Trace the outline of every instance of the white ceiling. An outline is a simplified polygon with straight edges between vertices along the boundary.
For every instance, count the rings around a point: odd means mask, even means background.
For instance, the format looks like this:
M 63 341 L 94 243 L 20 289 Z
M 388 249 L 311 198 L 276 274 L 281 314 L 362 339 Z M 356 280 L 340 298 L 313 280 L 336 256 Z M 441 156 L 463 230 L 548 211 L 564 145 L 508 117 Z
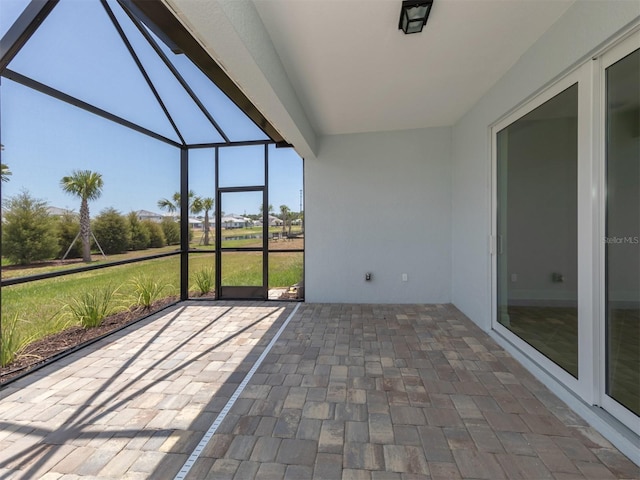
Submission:
M 474 105 L 481 97 L 567 9 L 575 0 L 435 0 L 429 20 L 422 34 L 404 35 L 398 28 L 401 0 L 254 0 L 255 5 L 311 126 L 318 135 L 393 130 L 452 125 Z

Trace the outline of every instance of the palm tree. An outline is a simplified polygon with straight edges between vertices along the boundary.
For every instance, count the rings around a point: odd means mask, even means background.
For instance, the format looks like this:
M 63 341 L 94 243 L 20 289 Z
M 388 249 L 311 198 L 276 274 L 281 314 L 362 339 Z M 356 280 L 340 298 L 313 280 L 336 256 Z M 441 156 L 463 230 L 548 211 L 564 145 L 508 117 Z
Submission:
M 175 192 L 170 199 L 165 198 L 161 199 L 157 202 L 158 207 L 163 210 L 166 210 L 171 213 L 177 212 L 181 212 L 181 195 L 179 192 Z M 200 197 L 196 197 L 193 190 L 189 190 L 188 195 L 188 210 L 190 214 L 196 214 L 202 210 Z M 189 229 L 189 241 L 192 237 L 192 233 Z
M 66 176 L 62 178 L 60 183 L 63 190 L 65 192 L 78 197 L 81 199 L 80 215 L 80 235 L 82 243 L 82 253 L 84 262 L 91 262 L 90 239 L 90 219 L 88 202 L 99 198 L 102 193 L 103 183 L 102 174 L 88 170 L 74 170 L 70 176 Z
M 204 244 L 205 246 L 209 245 L 210 223 L 209 215 L 209 211 L 214 208 L 214 199 L 210 197 L 203 198 L 197 197 L 194 201 L 194 208 L 197 208 L 197 212 L 203 211 L 205 212 L 204 221 Z
M 281 205 L 280 208 L 281 217 L 283 222 L 283 234 L 287 233 L 286 232 L 286 226 L 290 211 L 289 207 L 285 205 Z
M 3 182 L 8 182 L 9 178 L 8 177 L 12 175 L 12 173 L 9 169 L 9 166 L 3 163 L 1 164 L 0 165 L 0 180 Z
M 181 196 L 179 192 L 175 192 L 171 199 L 163 198 L 157 202 L 158 207 L 163 210 L 167 210 L 168 212 L 173 213 L 177 211 L 179 212 L 181 208 Z M 199 199 L 191 189 L 188 193 L 189 209 L 190 213 L 194 214 L 202 210 L 202 209 L 195 205 Z

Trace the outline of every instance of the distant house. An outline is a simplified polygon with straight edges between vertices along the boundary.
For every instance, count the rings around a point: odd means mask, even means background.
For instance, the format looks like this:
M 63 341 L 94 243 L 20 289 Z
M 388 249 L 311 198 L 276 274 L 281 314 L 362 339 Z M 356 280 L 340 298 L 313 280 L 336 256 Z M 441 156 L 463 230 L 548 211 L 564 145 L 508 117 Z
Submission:
M 245 228 L 251 225 L 252 221 L 248 218 L 240 216 L 233 214 L 226 215 L 221 219 L 222 227 L 227 229 L 240 228 Z
M 204 226 L 204 224 L 203 220 L 196 218 L 190 217 L 188 221 L 191 229 L 202 230 Z
M 52 206 L 48 206 L 50 207 L 47 207 L 47 211 L 50 216 L 59 217 L 61 217 L 65 215 L 71 215 L 75 216 L 79 215 L 75 212 L 71 210 L 56 207 Z
M 164 217 L 163 215 L 149 211 L 145 210 L 140 210 L 136 211 L 136 213 L 137 218 L 141 221 L 148 220 L 158 223 L 160 223 Z
M 282 226 L 283 222 L 281 219 L 272 215 L 269 215 L 268 220 L 269 218 L 269 226 Z M 263 218 L 262 216 L 259 220 L 259 224 L 262 225 L 263 223 Z
M 77 218 L 78 214 L 72 210 L 67 209 L 65 208 L 51 207 L 47 207 L 47 213 L 53 217 L 62 217 L 66 215 L 71 215 Z

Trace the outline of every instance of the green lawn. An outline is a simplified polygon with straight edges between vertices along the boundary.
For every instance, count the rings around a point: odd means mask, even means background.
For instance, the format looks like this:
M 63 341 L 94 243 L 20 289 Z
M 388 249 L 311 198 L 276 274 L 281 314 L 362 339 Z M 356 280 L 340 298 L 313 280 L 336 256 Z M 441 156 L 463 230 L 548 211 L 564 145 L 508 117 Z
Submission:
M 3 267 L 11 267 L 2 269 L 2 279 L 6 279 L 66 270 L 83 267 L 85 264 L 79 259 L 75 259 L 64 262 L 47 263 L 35 264 L 23 267 L 11 266 L 3 262 Z M 175 252 L 178 250 L 178 246 L 169 246 L 165 247 L 128 252 L 123 254 L 109 255 L 106 259 L 99 254 L 93 254 L 93 264 L 97 265 L 109 263 L 152 255 Z
M 16 330 L 21 338 L 28 338 L 33 341 L 60 330 L 71 324 L 70 316 L 65 315 L 65 305 L 85 291 L 102 288 L 118 288 L 116 300 L 122 307 L 130 307 L 134 302 L 132 279 L 138 276 L 144 275 L 165 286 L 164 296 L 179 295 L 179 256 L 173 256 L 130 264 L 4 287 L 1 293 L 1 314 L 3 319 L 18 319 L 19 326 Z M 223 285 L 255 285 L 261 283 L 262 268 L 259 253 L 227 253 L 224 258 Z M 285 287 L 302 281 L 303 257 L 302 253 L 270 253 L 270 287 Z M 215 269 L 214 253 L 193 253 L 189 255 L 190 291 L 196 291 L 194 280 L 196 272 L 204 268 Z M 36 273 L 43 272 L 45 268 L 35 269 Z M 25 274 L 25 270 L 20 270 L 20 276 Z
M 85 265 L 79 259 L 63 262 L 46 262 L 23 267 L 12 266 L 7 259 L 2 258 L 2 268 L 1 275 L 2 280 L 19 277 L 65 270 L 81 267 Z M 178 244 L 159 248 L 153 248 L 110 255 L 105 258 L 97 252 L 93 252 L 93 264 L 103 264 L 165 253 L 176 252 L 179 248 Z M 244 236 L 257 235 L 262 233 L 261 226 L 241 229 L 226 229 L 222 231 L 223 246 L 228 248 L 243 247 L 262 247 L 262 239 L 253 239 L 225 240 L 229 238 Z M 190 249 L 203 250 L 215 250 L 215 231 L 210 232 L 210 245 L 206 246 L 202 245 L 202 238 L 204 234 L 202 231 L 194 231 L 190 245 Z M 270 234 L 283 232 L 281 227 L 269 227 Z M 292 234 L 300 234 L 299 226 L 292 229 Z M 300 248 L 299 245 L 289 245 L 290 248 Z M 276 242 L 276 246 L 281 246 Z

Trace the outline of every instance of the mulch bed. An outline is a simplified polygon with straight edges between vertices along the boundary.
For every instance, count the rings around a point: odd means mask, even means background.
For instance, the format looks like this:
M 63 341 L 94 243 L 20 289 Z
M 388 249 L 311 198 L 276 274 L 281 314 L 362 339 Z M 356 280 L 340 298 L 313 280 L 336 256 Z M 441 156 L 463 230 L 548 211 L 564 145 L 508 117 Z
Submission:
M 46 337 L 28 345 L 10 365 L 0 368 L 0 385 L 13 378 L 30 371 L 47 360 L 61 353 L 132 323 L 160 310 L 177 301 L 178 296 L 161 299 L 152 304 L 150 308 L 136 307 L 126 311 L 115 314 L 104 319 L 103 323 L 98 327 L 88 329 L 78 326 L 71 327 L 63 331 Z

